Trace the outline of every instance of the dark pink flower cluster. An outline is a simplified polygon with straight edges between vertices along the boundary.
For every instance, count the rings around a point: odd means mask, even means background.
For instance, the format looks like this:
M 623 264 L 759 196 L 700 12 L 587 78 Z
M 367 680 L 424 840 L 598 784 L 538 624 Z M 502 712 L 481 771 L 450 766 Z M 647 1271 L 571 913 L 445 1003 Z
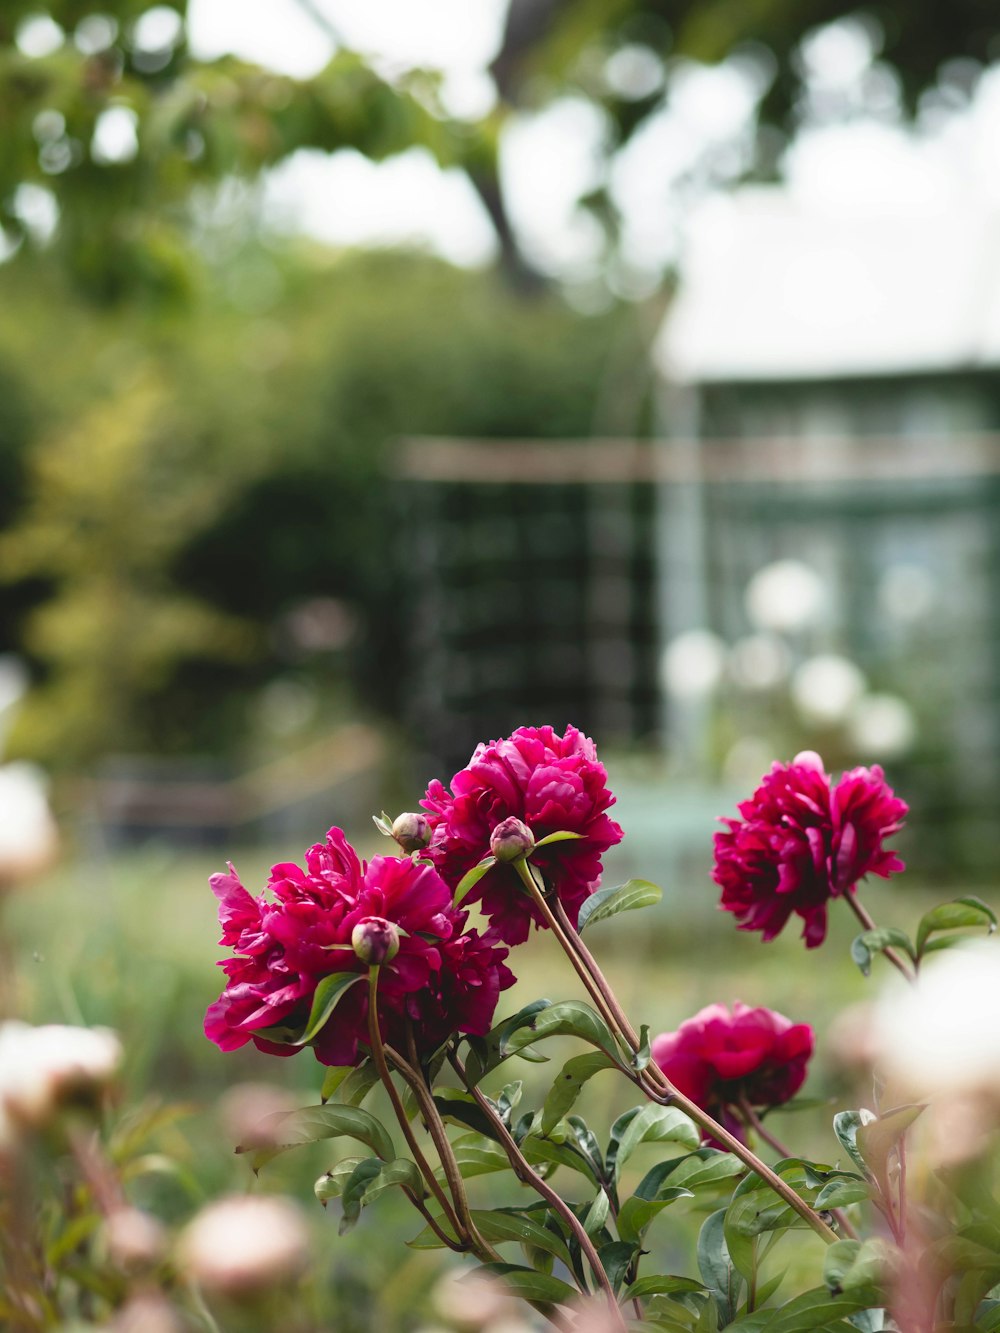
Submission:
M 803 938 L 810 949 L 821 944 L 827 932 L 827 900 L 853 892 L 858 881 L 870 873 L 886 878 L 905 867 L 897 855 L 882 844 L 900 828 L 909 808 L 886 783 L 881 767 L 851 769 L 834 785 L 817 754 L 808 751 L 798 754 L 790 765 L 775 764 L 751 799 L 739 805 L 740 819 L 723 819 L 728 831 L 715 834 L 714 880 L 722 889 L 721 908 L 735 914 L 741 930 L 761 930 L 764 940 L 774 939 L 794 912 L 804 919 Z
M 351 944 L 356 926 L 373 918 L 372 935 L 398 934 L 398 950 L 385 953 L 378 984 L 379 1022 L 384 1041 L 404 1047 L 408 1021 L 422 1053 L 432 1050 L 454 1031 L 482 1035 L 489 1030 L 498 997 L 515 979 L 503 961 L 508 953 L 493 934 L 466 930 L 467 913 L 452 908 L 452 892 L 432 867 L 407 857 L 377 857 L 363 864 L 339 828 L 306 853 L 306 869 L 288 862 L 273 867 L 265 892 L 256 898 L 243 887 L 234 870 L 212 877 L 211 885 L 220 902 L 221 942 L 234 952 L 222 965 L 228 980 L 220 999 L 207 1009 L 205 1034 L 225 1051 L 253 1042 L 261 1049 L 281 1056 L 296 1053 L 295 1036 L 304 1032 L 318 984 L 330 974 L 369 971 Z M 368 1041 L 368 987 L 360 981 L 344 992 L 331 1016 L 312 1042 L 317 1059 L 328 1066 L 357 1064 Z
M 493 836 L 499 825 L 505 826 L 492 850 L 502 855 L 469 894 L 469 901 L 479 900 L 493 930 L 510 945 L 526 940 L 532 923 L 541 920 L 512 863 L 502 858 L 527 831 L 535 845 L 530 850 L 531 864 L 542 874 L 547 888 L 554 889 L 574 926 L 582 903 L 600 883 L 602 853 L 622 839 L 622 828 L 605 813 L 615 799 L 608 788 L 606 770 L 598 760 L 593 741 L 570 725 L 561 737 L 550 726 L 518 728 L 509 738 L 478 745 L 468 765 L 453 776 L 450 792 L 439 780 L 431 782 L 422 805 L 428 812 L 434 832 L 427 853 L 444 880 L 454 886 L 491 851 Z M 547 835 L 565 831 L 579 836 L 538 846 Z
M 739 1113 L 743 1102 L 756 1109 L 769 1108 L 786 1102 L 801 1088 L 814 1045 L 814 1032 L 808 1024 L 795 1024 L 780 1014 L 765 1008 L 751 1008 L 737 1001 L 731 1012 L 719 1003 L 707 1007 L 682 1024 L 677 1031 L 659 1035 L 652 1043 L 652 1057 L 675 1087 L 742 1139 L 744 1123 Z

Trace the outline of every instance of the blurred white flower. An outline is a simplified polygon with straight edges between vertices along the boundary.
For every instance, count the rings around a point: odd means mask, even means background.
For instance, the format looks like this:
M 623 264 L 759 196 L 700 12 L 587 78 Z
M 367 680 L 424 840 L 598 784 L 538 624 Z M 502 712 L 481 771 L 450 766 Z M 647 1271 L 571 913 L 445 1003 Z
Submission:
M 110 1083 L 120 1066 L 123 1053 L 118 1036 L 108 1029 L 53 1025 L 36 1027 L 17 1021 L 0 1023 L 0 1141 L 18 1127 L 42 1127 L 67 1103 L 92 1098 Z
M 892 759 L 905 754 L 912 748 L 917 736 L 917 725 L 912 711 L 903 699 L 888 693 L 863 695 L 852 707 L 848 720 L 848 732 L 852 745 L 867 759 Z
M 823 654 L 808 659 L 797 668 L 792 678 L 791 691 L 794 704 L 804 719 L 814 723 L 825 725 L 843 723 L 866 689 L 865 677 L 858 667 L 847 658 L 834 654 Z
M 287 1199 L 246 1195 L 221 1199 L 208 1205 L 199 1212 L 181 1235 L 177 1248 L 177 1262 L 188 1277 L 207 1291 L 234 1297 L 252 1296 L 264 1290 L 292 1280 L 306 1267 L 309 1256 L 309 1238 L 306 1225 L 297 1206 Z
M 661 668 L 662 681 L 668 692 L 675 697 L 685 699 L 698 699 L 711 694 L 720 682 L 724 671 L 727 651 L 723 640 L 709 630 L 698 629 L 684 632 L 676 636 L 668 645 L 664 653 Z
M 782 684 L 788 676 L 791 662 L 791 655 L 788 645 L 778 635 L 762 632 L 741 638 L 732 647 L 729 660 L 729 671 L 736 684 L 748 690 L 767 690 Z
M 58 833 L 48 802 L 44 775 L 34 765 L 18 762 L 0 767 L 0 886 L 15 883 L 47 868 L 55 857 L 58 847 Z
M 876 1023 L 881 1062 L 915 1099 L 943 1094 L 985 1091 L 1000 1099 L 1000 942 L 993 940 L 969 940 L 931 957 L 923 964 L 916 986 L 887 994 L 877 1010 Z
M 828 594 L 823 579 L 811 568 L 798 560 L 786 559 L 764 566 L 751 579 L 745 592 L 745 608 L 750 621 L 761 629 L 796 633 L 822 622 L 828 608 Z
M 104 1237 L 110 1259 L 118 1269 L 127 1274 L 137 1273 L 156 1266 L 165 1255 L 167 1247 L 166 1231 L 160 1222 L 150 1214 L 134 1207 L 123 1206 L 118 1208 L 107 1217 L 104 1226 Z

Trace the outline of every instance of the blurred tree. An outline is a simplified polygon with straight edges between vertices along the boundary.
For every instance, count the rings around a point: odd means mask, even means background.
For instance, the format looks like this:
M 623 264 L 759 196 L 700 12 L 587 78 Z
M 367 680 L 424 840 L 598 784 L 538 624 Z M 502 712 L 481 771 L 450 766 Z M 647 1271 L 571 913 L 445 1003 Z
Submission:
M 982 64 L 996 57 L 994 13 L 989 0 L 943 0 L 914 6 L 899 0 L 798 0 L 585 0 L 511 0 L 501 51 L 492 66 L 500 97 L 498 109 L 473 124 L 446 115 L 434 75 L 416 70 L 383 77 L 368 60 L 341 47 L 313 79 L 289 78 L 236 59 L 198 60 L 185 44 L 185 1 L 151 7 L 146 0 L 51 0 L 44 15 L 33 0 L 5 0 L 0 17 L 0 220 L 10 245 L 41 243 L 54 231 L 54 247 L 92 294 L 107 301 L 132 293 L 174 296 L 189 289 L 197 269 L 193 206 L 198 190 L 235 177 L 248 179 L 301 148 L 354 148 L 375 160 L 423 144 L 443 164 L 463 167 L 477 187 L 497 230 L 507 271 L 524 280 L 527 270 L 509 219 L 497 163 L 497 144 L 507 117 L 570 95 L 586 98 L 604 112 L 606 163 L 669 102 L 676 75 L 692 62 L 712 64 L 731 59 L 754 63 L 761 100 L 758 151 L 741 164 L 744 171 L 773 172 L 783 139 L 817 110 L 802 39 L 819 26 L 846 19 L 864 25 L 878 59 L 859 96 L 825 98 L 822 115 L 853 115 L 887 103 L 912 113 L 940 78 L 942 103 L 953 107 L 970 96 Z M 586 200 L 614 237 L 616 217 L 603 181 Z M 337 39 L 320 0 L 299 0 L 304 11 Z

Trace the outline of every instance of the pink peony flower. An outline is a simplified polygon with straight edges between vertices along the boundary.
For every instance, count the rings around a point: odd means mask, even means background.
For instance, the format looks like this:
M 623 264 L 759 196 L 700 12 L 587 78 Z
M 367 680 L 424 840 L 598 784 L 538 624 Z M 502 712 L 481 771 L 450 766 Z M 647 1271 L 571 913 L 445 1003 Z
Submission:
M 790 765 L 774 764 L 751 799 L 739 805 L 740 819 L 723 819 L 728 831 L 716 833 L 713 878 L 722 889 L 721 909 L 735 913 L 740 930 L 760 930 L 765 941 L 779 934 L 793 912 L 804 919 L 803 937 L 809 949 L 820 944 L 826 936 L 828 899 L 854 892 L 858 880 L 871 873 L 886 878 L 905 867 L 897 855 L 883 846 L 884 841 L 899 830 L 909 808 L 886 783 L 881 767 L 851 769 L 833 786 L 818 755 L 809 751 L 798 754 Z
M 477 1031 L 489 1002 L 513 980 L 502 963 L 506 950 L 483 953 L 475 981 L 475 1002 L 467 1002 L 461 981 L 442 981 L 443 951 L 462 930 L 467 916 L 451 907 L 452 892 L 432 867 L 405 857 L 375 857 L 370 864 L 362 864 L 340 829 L 331 829 L 325 841 L 306 852 L 306 870 L 290 862 L 273 867 L 265 893 L 255 898 L 242 886 L 234 870 L 211 877 L 211 886 L 220 902 L 222 941 L 234 954 L 220 964 L 229 980 L 220 998 L 207 1009 L 205 1034 L 225 1051 L 253 1042 L 263 1051 L 286 1056 L 301 1049 L 290 1041 L 304 1030 L 319 981 L 333 973 L 367 974 L 368 968 L 351 943 L 357 926 L 377 921 L 381 930 L 399 937 L 399 949 L 382 963 L 378 986 L 380 1031 L 400 1041 L 411 997 L 421 995 L 420 1016 L 433 1011 L 434 1000 L 451 986 L 456 1011 L 439 1015 L 445 1036 L 470 1022 Z M 359 1046 L 367 1045 L 368 987 L 361 982 L 349 987 L 312 1043 L 317 1059 L 328 1065 L 350 1065 L 360 1061 Z M 465 947 L 475 953 L 483 944 L 473 938 Z M 449 959 L 462 941 L 454 939 Z
M 622 839 L 622 830 L 605 812 L 614 800 L 593 742 L 570 725 L 561 737 L 550 726 L 518 728 L 508 739 L 478 745 L 467 767 L 453 777 L 450 791 L 435 779 L 421 804 L 430 814 L 434 834 L 427 852 L 441 876 L 453 887 L 490 852 L 494 831 L 503 823 L 508 839 L 515 820 L 524 825 L 536 844 L 553 832 L 568 831 L 581 836 L 532 849 L 530 861 L 542 874 L 547 886 L 554 889 L 574 925 L 581 904 L 599 885 L 602 853 Z M 508 862 L 495 865 L 469 893 L 469 901 L 479 900 L 493 930 L 510 945 L 526 940 L 532 922 L 541 920 L 516 871 Z
M 815 1042 L 811 1026 L 796 1023 L 767 1008 L 751 1008 L 737 1001 L 731 1011 L 719 1004 L 708 1006 L 682 1024 L 677 1031 L 656 1036 L 651 1046 L 652 1058 L 677 1089 L 742 1138 L 743 1123 L 738 1110 L 744 1100 L 755 1109 L 768 1108 L 787 1102 L 801 1087 Z

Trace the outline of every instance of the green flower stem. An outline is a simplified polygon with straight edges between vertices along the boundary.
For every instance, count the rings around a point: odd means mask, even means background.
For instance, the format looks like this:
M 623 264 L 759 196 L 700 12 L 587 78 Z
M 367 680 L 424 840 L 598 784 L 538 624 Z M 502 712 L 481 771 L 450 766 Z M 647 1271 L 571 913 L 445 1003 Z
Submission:
M 368 1018 L 369 1039 L 372 1055 L 381 1080 L 388 1094 L 402 1132 L 425 1181 L 441 1207 L 444 1215 L 462 1244 L 457 1247 L 452 1239 L 443 1231 L 418 1197 L 410 1190 L 405 1191 L 440 1239 L 452 1249 L 466 1249 L 471 1241 L 460 1225 L 455 1210 L 437 1180 L 414 1134 L 398 1093 L 392 1081 L 378 1024 L 377 1005 L 378 965 L 369 968 L 369 995 Z
M 625 1333 L 626 1326 L 613 1288 L 594 1245 L 581 1222 L 557 1192 L 531 1167 L 502 1119 L 491 1102 L 479 1088 L 469 1083 L 463 1063 L 455 1052 L 450 1051 L 449 1060 L 462 1082 L 492 1125 L 517 1177 L 523 1182 L 529 1184 L 563 1219 L 574 1234 L 607 1300 L 615 1329 Z
M 864 927 L 866 931 L 876 929 L 876 923 L 867 910 L 859 900 L 854 892 L 849 891 L 843 895 L 851 909 Z M 900 956 L 892 947 L 886 947 L 882 951 L 887 960 L 900 972 L 909 983 L 913 984 L 916 979 L 916 973 Z
M 780 1197 L 829 1245 L 840 1238 L 795 1191 L 745 1145 L 671 1084 L 654 1061 L 640 1074 L 640 1085 L 649 1099 L 663 1105 L 674 1105 L 683 1111 L 703 1130 L 741 1160 Z M 633 1053 L 641 1048 L 638 1036 L 595 960 L 566 915 L 556 896 L 554 910 L 536 884 L 525 862 L 515 862 L 522 879 L 545 920 L 570 958 L 605 1020 L 616 1030 Z
M 472 1217 L 464 1182 L 441 1116 L 421 1073 L 413 1039 L 412 1027 L 407 1019 L 407 1034 L 410 1058 L 406 1059 L 392 1048 L 386 1047 L 386 1053 L 409 1085 L 419 1105 L 422 1116 L 436 1148 L 461 1225 L 473 1241 L 478 1251 L 491 1262 L 501 1262 L 501 1257 L 481 1236 Z

